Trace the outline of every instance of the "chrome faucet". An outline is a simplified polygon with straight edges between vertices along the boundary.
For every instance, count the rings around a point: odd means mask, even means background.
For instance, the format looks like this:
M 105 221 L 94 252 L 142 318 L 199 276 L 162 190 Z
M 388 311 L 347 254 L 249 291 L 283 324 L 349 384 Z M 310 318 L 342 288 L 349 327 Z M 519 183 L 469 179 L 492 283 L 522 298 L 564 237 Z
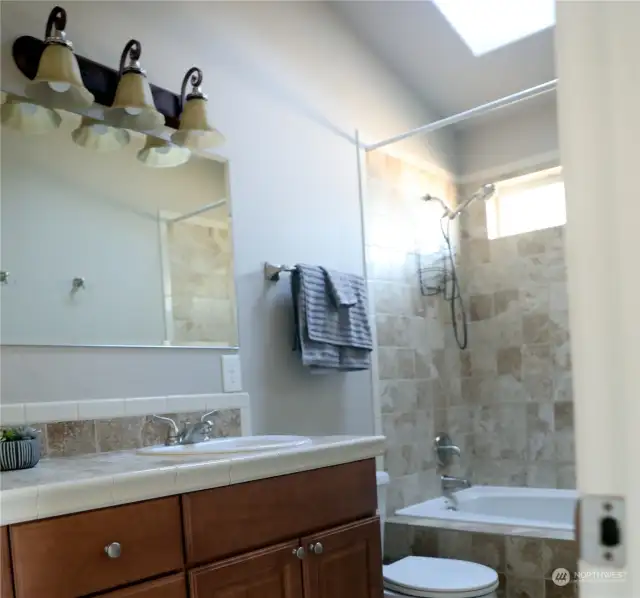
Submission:
M 456 492 L 461 491 L 459 490 L 470 488 L 471 484 L 470 480 L 463 478 L 459 478 L 454 476 L 442 475 L 441 478 L 441 488 L 443 496 L 450 501 L 449 510 L 457 510 L 458 506 L 458 501 L 456 496 Z
M 184 423 L 181 430 L 176 422 L 172 418 L 156 415 L 152 415 L 153 418 L 167 423 L 168 427 L 165 442 L 166 447 L 167 446 L 195 444 L 199 442 L 205 442 L 210 439 L 210 435 L 213 429 L 213 424 L 207 417 L 219 410 L 213 410 L 202 415 L 200 421 L 192 424 L 188 421 Z

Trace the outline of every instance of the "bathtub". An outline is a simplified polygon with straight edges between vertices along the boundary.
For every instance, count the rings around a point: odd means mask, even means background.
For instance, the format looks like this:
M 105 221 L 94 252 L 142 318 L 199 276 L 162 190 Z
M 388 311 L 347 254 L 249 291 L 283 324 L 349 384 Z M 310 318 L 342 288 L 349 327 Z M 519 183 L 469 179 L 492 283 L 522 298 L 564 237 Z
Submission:
M 456 493 L 457 503 L 457 510 L 450 510 L 451 502 L 443 497 L 433 499 L 398 510 L 392 522 L 421 526 L 511 535 L 541 537 L 569 540 L 574 538 L 574 515 L 578 494 L 576 490 L 567 490 L 509 487 L 475 486 Z

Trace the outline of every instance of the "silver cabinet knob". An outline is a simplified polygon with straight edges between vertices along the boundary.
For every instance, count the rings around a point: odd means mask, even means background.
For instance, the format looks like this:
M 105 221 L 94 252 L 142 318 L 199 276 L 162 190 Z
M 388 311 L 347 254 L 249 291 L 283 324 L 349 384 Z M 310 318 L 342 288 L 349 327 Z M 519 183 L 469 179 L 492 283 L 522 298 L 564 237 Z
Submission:
M 319 542 L 315 542 L 317 543 L 312 543 L 309 547 L 310 552 L 311 552 L 317 555 L 321 555 L 323 553 L 324 549 L 323 545 Z
M 305 555 L 306 555 L 305 550 L 303 547 L 293 548 L 293 555 L 297 557 L 297 558 L 301 560 L 304 559 Z
M 106 546 L 105 546 L 104 550 L 108 557 L 112 559 L 120 558 L 121 554 L 121 545 L 117 542 L 113 542 Z

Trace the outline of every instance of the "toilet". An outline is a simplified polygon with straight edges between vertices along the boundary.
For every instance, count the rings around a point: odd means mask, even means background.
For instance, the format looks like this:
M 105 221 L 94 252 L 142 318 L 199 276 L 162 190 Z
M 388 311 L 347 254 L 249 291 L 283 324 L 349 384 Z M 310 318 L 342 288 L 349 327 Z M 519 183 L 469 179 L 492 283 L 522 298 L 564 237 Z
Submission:
M 383 566 L 384 598 L 496 598 L 496 591 L 499 585 L 498 574 L 492 569 L 483 565 L 454 559 L 409 556 L 389 565 Z M 386 494 L 390 476 L 385 472 L 377 472 L 378 507 L 380 512 L 382 545 L 384 546 L 384 526 L 386 518 Z

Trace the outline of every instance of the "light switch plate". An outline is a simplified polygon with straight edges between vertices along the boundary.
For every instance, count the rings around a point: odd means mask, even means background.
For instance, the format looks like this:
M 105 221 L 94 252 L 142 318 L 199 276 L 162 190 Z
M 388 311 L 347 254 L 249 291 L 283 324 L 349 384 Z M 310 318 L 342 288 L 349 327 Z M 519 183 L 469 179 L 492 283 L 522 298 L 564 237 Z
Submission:
M 238 392 L 242 390 L 242 380 L 240 360 L 239 355 L 222 355 L 222 366 L 223 388 L 224 392 Z

